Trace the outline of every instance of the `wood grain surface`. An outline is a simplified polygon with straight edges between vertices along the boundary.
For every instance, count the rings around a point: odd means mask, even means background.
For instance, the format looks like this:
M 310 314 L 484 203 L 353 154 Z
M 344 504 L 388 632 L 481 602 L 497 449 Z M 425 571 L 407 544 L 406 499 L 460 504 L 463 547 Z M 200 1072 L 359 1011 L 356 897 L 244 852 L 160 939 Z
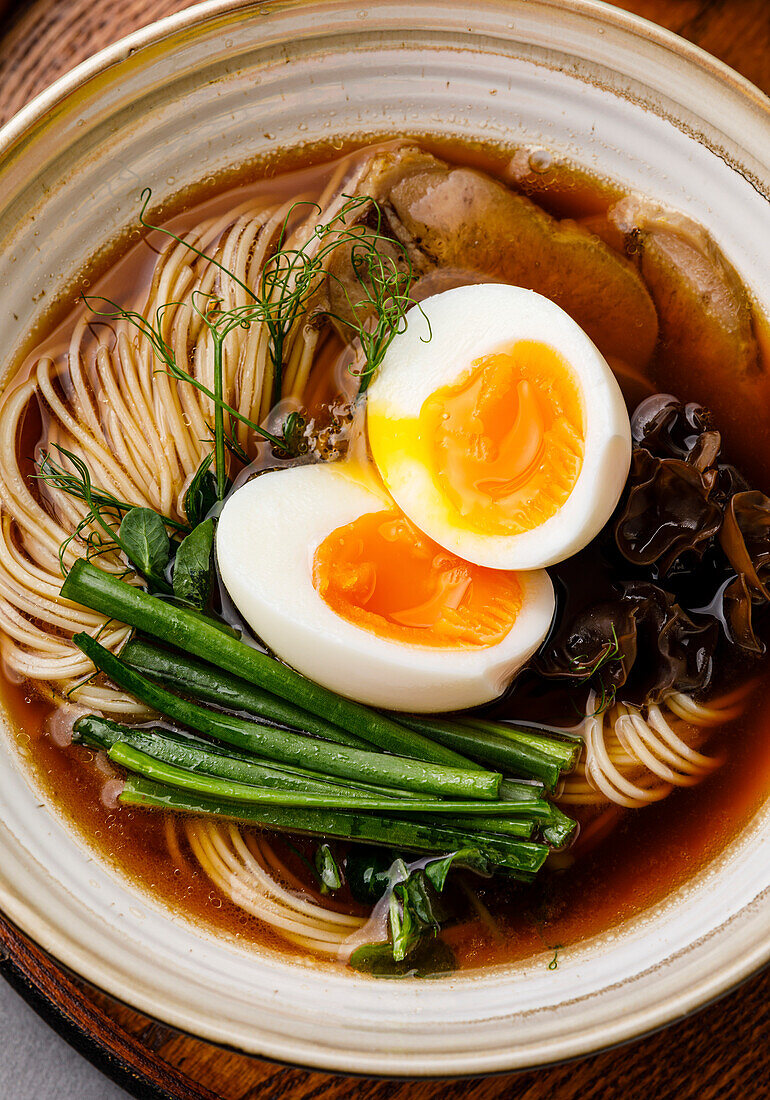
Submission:
M 758 976 L 714 1005 L 644 1040 L 570 1064 L 521 1074 L 460 1081 L 379 1081 L 310 1072 L 232 1053 L 165 1028 L 91 988 L 59 966 L 0 916 L 0 972 L 75 1046 L 134 1095 L 145 1100 L 397 1100 L 721 1100 L 762 1100 L 770 1094 L 770 971 Z M 4 121 L 52 81 L 97 50 L 157 18 L 192 5 L 187 0 L 36 0 L 26 5 L 0 2 L 0 13 L 7 8 L 0 30 L 0 121 Z M 766 92 L 770 92 L 770 0 L 623 0 L 616 5 L 655 21 L 693 41 L 742 73 Z

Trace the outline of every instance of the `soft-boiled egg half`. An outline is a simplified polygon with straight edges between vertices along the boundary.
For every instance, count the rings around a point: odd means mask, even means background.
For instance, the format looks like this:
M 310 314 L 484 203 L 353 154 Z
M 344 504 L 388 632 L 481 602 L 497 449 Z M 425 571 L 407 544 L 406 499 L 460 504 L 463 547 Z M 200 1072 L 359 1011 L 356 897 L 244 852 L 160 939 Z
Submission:
M 236 491 L 225 503 L 217 527 L 217 557 L 223 582 L 243 617 L 269 648 L 304 675 L 337 692 L 373 706 L 424 712 L 454 710 L 482 704 L 498 697 L 546 636 L 555 609 L 552 582 L 543 570 L 515 574 L 472 564 L 443 549 L 410 522 L 383 491 L 351 462 L 292 467 L 261 474 Z
M 427 299 L 409 313 L 405 330 L 394 338 L 368 391 L 367 428 L 372 454 L 386 487 L 407 517 L 432 540 L 465 560 L 496 569 L 529 570 L 562 561 L 584 547 L 607 522 L 619 499 L 629 470 L 631 447 L 629 419 L 619 386 L 604 358 L 579 326 L 557 305 L 535 292 L 507 285 L 479 284 L 450 290 Z

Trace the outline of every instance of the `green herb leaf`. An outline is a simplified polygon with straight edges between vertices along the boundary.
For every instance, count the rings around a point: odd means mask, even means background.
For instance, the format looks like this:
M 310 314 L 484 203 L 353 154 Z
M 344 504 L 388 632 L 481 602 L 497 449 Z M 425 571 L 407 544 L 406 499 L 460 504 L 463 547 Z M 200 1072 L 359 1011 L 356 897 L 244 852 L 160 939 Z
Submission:
M 60 445 L 54 445 L 59 454 L 69 463 L 66 467 L 54 459 L 50 451 L 43 453 L 39 462 L 38 473 L 34 476 L 49 486 L 85 503 L 88 507 L 88 512 L 80 521 L 72 533 L 60 544 L 59 561 L 62 574 L 67 575 L 64 560 L 67 549 L 73 540 L 82 539 L 86 545 L 88 559 L 119 548 L 129 556 L 120 541 L 117 528 L 123 518 L 134 506 L 93 485 L 88 467 L 80 457 Z M 163 524 L 179 530 L 188 530 L 187 525 L 163 515 Z M 164 583 L 159 579 L 159 587 L 164 588 Z
M 314 861 L 315 869 L 321 884 L 321 893 L 326 894 L 340 889 L 342 885 L 342 874 L 338 864 L 328 844 L 323 842 L 316 850 Z
M 445 857 L 430 861 L 425 868 L 425 875 L 436 891 L 442 892 L 450 869 L 456 863 L 479 874 L 490 875 L 490 867 L 479 851 L 471 848 L 459 850 Z
M 226 311 L 217 296 L 194 291 L 192 306 L 211 331 L 219 364 L 215 369 L 215 394 L 211 393 L 173 361 L 173 355 L 157 324 L 153 326 L 138 314 L 120 311 L 150 338 L 157 352 L 176 378 L 186 378 L 214 400 L 218 415 L 215 440 L 221 470 L 224 413 L 241 421 L 280 448 L 283 443 L 225 404 L 221 390 L 221 352 L 223 339 L 235 328 L 248 328 L 257 321 L 267 327 L 273 371 L 272 394 L 274 404 L 280 400 L 283 390 L 284 351 L 290 332 L 306 312 L 324 282 L 336 281 L 346 297 L 350 315 L 343 317 L 326 312 L 321 313 L 349 331 L 351 340 L 359 340 L 365 363 L 360 376 L 360 392 L 364 393 L 394 336 L 404 330 L 407 309 L 416 304 L 410 294 L 413 278 L 412 262 L 405 245 L 383 230 L 383 213 L 377 202 L 368 195 L 344 196 L 347 201 L 327 223 L 316 225 L 309 239 L 300 248 L 289 247 L 290 226 L 300 206 L 321 214 L 321 206 L 309 200 L 298 200 L 287 213 L 278 238 L 278 247 L 262 267 L 256 293 L 216 259 L 166 228 L 152 224 L 146 217 L 152 193 L 147 188 L 142 194 L 143 203 L 140 221 L 145 228 L 162 232 L 227 274 L 248 295 L 245 304 Z M 352 300 L 343 281 L 330 270 L 328 261 L 337 250 L 347 250 L 357 292 Z
M 176 554 L 173 573 L 173 590 L 177 597 L 186 601 L 199 610 L 206 605 L 211 590 L 211 560 L 213 547 L 214 523 L 211 518 L 198 524 L 192 532 L 181 543 Z
M 307 426 L 307 422 L 304 416 L 297 412 L 292 412 L 287 417 L 283 426 L 283 445 L 279 448 L 274 448 L 274 453 L 279 457 L 296 457 L 306 454 L 308 450 L 308 442 L 305 434 Z
M 440 931 L 441 923 L 448 915 L 445 909 L 440 903 L 438 894 L 432 888 L 423 870 L 413 871 L 404 881 L 394 884 L 389 911 L 389 918 L 393 955 L 396 961 L 403 961 L 428 934 L 434 936 Z
M 167 588 L 163 575 L 170 558 L 170 540 L 163 519 L 154 511 L 145 507 L 134 507 L 127 512 L 120 525 L 119 532 L 120 547 L 137 570 L 163 588 Z
M 389 871 L 396 857 L 383 849 L 361 844 L 353 846 L 345 859 L 345 876 L 353 898 L 361 904 L 370 905 L 381 898 L 385 893 L 390 883 Z
M 449 914 L 440 896 L 452 866 L 458 863 L 482 873 L 490 873 L 487 864 L 476 849 L 462 849 L 444 857 L 430 860 L 421 867 L 410 869 L 402 862 L 394 864 L 390 871 L 390 879 L 398 878 L 392 889 L 389 908 L 389 923 L 393 956 L 396 961 L 403 961 L 426 936 L 436 936 Z
M 389 910 L 390 946 L 391 958 L 403 962 L 427 936 L 434 937 L 448 913 L 439 895 L 444 888 L 451 866 L 460 865 L 486 876 L 491 872 L 488 863 L 475 848 L 461 849 L 445 856 L 422 862 L 422 866 L 408 865 L 398 856 L 378 848 L 358 845 L 348 854 L 345 864 L 345 872 L 348 885 L 354 898 L 361 903 L 370 905 L 381 898 L 390 889 Z
M 391 881 L 395 878 L 400 880 L 393 883 L 390 895 L 388 911 L 388 920 L 393 958 L 397 961 L 403 961 L 408 953 L 420 942 L 424 929 L 428 927 L 434 932 L 438 930 L 438 925 L 432 918 L 432 913 L 425 922 L 410 906 L 410 879 L 412 883 L 425 877 L 420 869 L 411 873 L 403 860 L 398 860 L 390 870 Z
M 438 978 L 446 976 L 456 969 L 456 960 L 450 947 L 440 939 L 422 939 L 403 960 L 395 961 L 390 943 L 363 945 L 355 950 L 350 957 L 349 965 L 358 972 L 368 974 L 374 977 L 391 978 L 413 977 L 420 978 Z
M 548 964 L 548 970 L 554 970 L 558 969 L 559 963 L 559 953 L 563 948 L 564 945 L 560 944 L 555 944 L 553 947 L 554 954 L 551 960 Z
M 210 452 L 202 461 L 196 471 L 184 496 L 183 505 L 185 514 L 191 527 L 195 528 L 202 522 L 217 500 L 217 492 L 216 479 L 211 470 L 214 452 Z

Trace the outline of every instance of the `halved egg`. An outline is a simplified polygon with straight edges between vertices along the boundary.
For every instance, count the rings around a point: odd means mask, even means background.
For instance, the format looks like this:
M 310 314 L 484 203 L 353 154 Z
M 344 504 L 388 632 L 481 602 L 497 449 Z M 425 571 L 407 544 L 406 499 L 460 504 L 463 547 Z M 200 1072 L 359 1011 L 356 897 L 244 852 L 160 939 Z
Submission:
M 373 482 L 352 463 L 336 463 L 297 467 L 261 474 L 227 499 L 217 527 L 217 557 L 222 578 L 238 610 L 266 645 L 291 666 L 324 686 L 364 703 L 390 709 L 429 712 L 468 708 L 497 698 L 546 636 L 554 611 L 553 585 L 544 570 L 518 574 L 487 569 L 459 559 L 420 532 Z
M 449 290 L 427 299 L 409 312 L 405 330 L 393 340 L 368 392 L 367 427 L 372 455 L 387 488 L 408 518 L 434 541 L 466 560 L 492 568 L 522 570 L 544 567 L 571 556 L 587 544 L 607 522 L 618 501 L 629 470 L 631 446 L 629 419 L 618 383 L 597 348 L 575 322 L 550 300 L 532 291 L 507 285 L 481 284 Z

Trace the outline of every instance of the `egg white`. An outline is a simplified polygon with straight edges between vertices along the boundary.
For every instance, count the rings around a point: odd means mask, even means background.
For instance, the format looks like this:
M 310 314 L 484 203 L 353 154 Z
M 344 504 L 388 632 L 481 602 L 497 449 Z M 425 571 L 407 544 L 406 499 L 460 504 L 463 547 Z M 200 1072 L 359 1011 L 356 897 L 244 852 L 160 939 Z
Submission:
M 487 283 L 452 289 L 427 299 L 409 312 L 405 330 L 394 338 L 369 389 L 367 416 L 372 454 L 387 488 L 408 518 L 438 544 L 471 562 L 495 568 L 525 570 L 545 567 L 570 557 L 584 547 L 605 525 L 620 498 L 630 466 L 631 440 L 629 418 L 618 383 L 600 352 L 577 324 L 557 304 L 532 291 L 508 285 Z M 438 389 L 461 381 L 476 360 L 511 346 L 516 341 L 540 341 L 558 352 L 567 362 L 580 389 L 585 424 L 583 464 L 572 491 L 560 509 L 540 526 L 515 535 L 486 534 L 461 526 L 439 483 L 419 457 L 379 444 L 380 435 L 387 432 L 387 422 L 418 417 L 426 399 Z
M 296 467 L 262 474 L 235 492 L 226 502 L 218 522 L 216 544 L 218 563 L 224 584 L 242 616 L 270 649 L 302 674 L 340 694 L 372 706 L 419 712 L 436 712 L 468 708 L 498 698 L 517 670 L 535 652 L 549 629 L 555 605 L 552 583 L 542 570 L 519 576 L 523 605 L 507 637 L 492 647 L 473 649 L 435 648 L 383 638 L 338 616 L 326 603 L 313 586 L 312 569 L 316 548 L 331 532 L 365 514 L 393 508 L 392 501 L 373 485 L 365 484 L 348 463 Z

